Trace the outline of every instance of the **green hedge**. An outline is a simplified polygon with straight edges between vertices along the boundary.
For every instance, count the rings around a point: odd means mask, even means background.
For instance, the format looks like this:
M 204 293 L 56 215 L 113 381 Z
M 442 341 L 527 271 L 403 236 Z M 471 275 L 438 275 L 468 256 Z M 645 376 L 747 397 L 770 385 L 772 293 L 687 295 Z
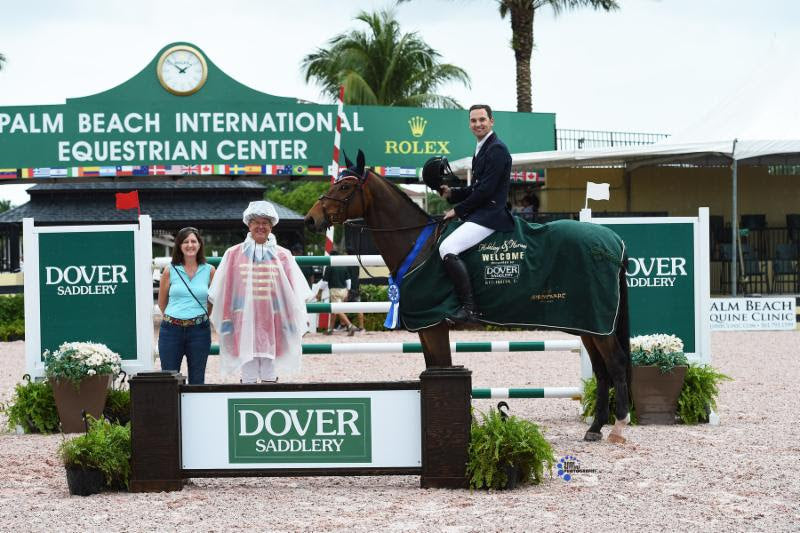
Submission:
M 0 341 L 10 341 L 24 339 L 25 328 L 24 319 L 24 300 L 22 294 L 13 294 L 11 295 L 0 295 Z
M 362 284 L 360 288 L 361 302 L 384 302 L 388 301 L 388 286 L 368 285 Z M 365 323 L 365 329 L 368 331 L 385 331 L 383 325 L 386 319 L 386 313 L 364 313 Z M 352 321 L 355 315 L 348 315 Z

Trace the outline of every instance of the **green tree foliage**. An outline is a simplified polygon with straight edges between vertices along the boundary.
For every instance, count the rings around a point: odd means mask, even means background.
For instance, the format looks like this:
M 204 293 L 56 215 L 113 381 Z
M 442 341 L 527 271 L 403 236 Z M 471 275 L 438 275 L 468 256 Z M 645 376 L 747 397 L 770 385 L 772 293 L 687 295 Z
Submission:
M 11 209 L 11 201 L 9 200 L 0 200 L 0 213 L 2 213 L 7 211 Z
M 350 104 L 420 107 L 462 108 L 460 104 L 453 98 L 436 93 L 438 86 L 450 82 L 459 82 L 469 87 L 470 82 L 468 74 L 462 69 L 451 64 L 440 63 L 441 55 L 427 44 L 415 33 L 402 33 L 393 10 L 370 13 L 361 11 L 355 19 L 367 25 L 367 31 L 354 30 L 333 37 L 329 42 L 329 48 L 321 48 L 303 59 L 302 66 L 307 82 L 312 80 L 322 86 L 324 94 L 332 100 L 337 98 L 340 86 L 345 86 L 345 103 Z
M 430 192 L 427 192 L 427 205 L 428 213 L 432 215 L 438 215 L 443 214 L 453 206 L 447 202 L 447 200 L 442 197 L 438 194 Z
M 301 215 L 305 215 L 311 208 L 320 196 L 330 188 L 330 184 L 326 182 L 307 181 L 281 182 L 267 181 L 263 183 L 267 188 L 264 195 L 265 199 L 293 210 Z M 309 245 L 324 246 L 324 235 L 315 233 L 305 230 L 305 240 Z

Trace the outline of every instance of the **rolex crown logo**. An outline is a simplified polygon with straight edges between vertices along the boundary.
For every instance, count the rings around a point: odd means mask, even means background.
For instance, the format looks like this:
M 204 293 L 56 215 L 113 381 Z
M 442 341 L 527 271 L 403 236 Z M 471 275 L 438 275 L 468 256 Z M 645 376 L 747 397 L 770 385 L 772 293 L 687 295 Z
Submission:
M 414 116 L 408 121 L 413 137 L 421 137 L 424 133 L 425 128 L 427 124 L 427 120 L 420 116 Z

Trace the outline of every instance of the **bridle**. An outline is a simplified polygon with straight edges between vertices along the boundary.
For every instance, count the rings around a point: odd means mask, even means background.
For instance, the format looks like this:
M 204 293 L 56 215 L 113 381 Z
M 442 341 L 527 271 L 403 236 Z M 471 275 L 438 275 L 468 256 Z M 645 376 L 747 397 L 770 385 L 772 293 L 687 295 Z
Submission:
M 354 169 L 346 169 L 347 174 L 338 178 L 335 183 L 340 183 L 346 180 L 355 180 L 356 186 L 345 198 L 337 198 L 324 194 L 318 198 L 322 208 L 323 218 L 327 225 L 338 224 L 359 228 L 359 241 L 365 229 L 375 232 L 390 232 L 420 229 L 433 224 L 437 225 L 434 237 L 434 243 L 438 238 L 446 222 L 429 220 L 425 223 L 412 226 L 388 228 L 374 228 L 362 223 L 358 223 L 347 220 L 347 210 L 356 193 L 360 193 L 362 213 L 366 212 L 366 206 L 364 194 L 364 185 L 369 177 L 369 173 L 359 174 Z M 322 204 L 322 200 L 328 200 L 336 202 L 337 210 L 329 215 Z M 361 267 L 369 277 L 373 277 L 361 261 L 361 254 L 357 252 L 356 256 Z M 360 241 L 358 247 L 360 251 Z
M 328 225 L 337 224 L 344 224 L 347 219 L 347 211 L 350 203 L 357 193 L 360 193 L 362 211 L 365 210 L 365 203 L 363 185 L 366 181 L 367 177 L 363 177 L 354 173 L 340 178 L 335 183 L 341 183 L 346 181 L 355 180 L 356 185 L 350 193 L 343 198 L 336 198 L 327 194 L 320 195 L 318 199 L 322 205 L 322 200 L 328 200 L 336 202 L 338 209 L 329 216 L 327 210 L 323 207 L 322 212 L 324 220 Z

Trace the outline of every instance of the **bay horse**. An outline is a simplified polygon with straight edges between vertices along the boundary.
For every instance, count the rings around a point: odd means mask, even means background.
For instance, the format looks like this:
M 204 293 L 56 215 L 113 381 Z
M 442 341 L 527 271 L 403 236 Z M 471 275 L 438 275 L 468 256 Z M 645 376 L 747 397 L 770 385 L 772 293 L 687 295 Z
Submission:
M 364 154 L 359 150 L 356 165 L 346 158 L 347 168 L 343 170 L 327 192 L 321 196 L 305 216 L 305 224 L 309 229 L 319 232 L 334 224 L 342 224 L 351 219 L 363 218 L 381 255 L 390 271 L 395 274 L 415 243 L 416 238 L 427 225 L 431 224 L 431 217 L 395 185 L 365 166 Z M 630 360 L 628 305 L 625 262 L 624 258 L 619 267 L 620 303 L 613 334 L 605 335 L 580 334 L 583 345 L 588 353 L 597 382 L 596 411 L 594 421 L 584 436 L 584 440 L 595 441 L 602 439 L 601 429 L 609 421 L 609 388 L 614 385 L 616 394 L 616 422 L 608 438 L 610 442 L 625 443 L 623 434 L 629 407 Z M 448 321 L 444 320 L 437 324 L 418 331 L 427 368 L 452 366 Z M 435 253 L 436 232 L 426 241 L 415 263 L 425 259 L 431 253 Z M 572 335 L 577 332 L 564 330 Z

